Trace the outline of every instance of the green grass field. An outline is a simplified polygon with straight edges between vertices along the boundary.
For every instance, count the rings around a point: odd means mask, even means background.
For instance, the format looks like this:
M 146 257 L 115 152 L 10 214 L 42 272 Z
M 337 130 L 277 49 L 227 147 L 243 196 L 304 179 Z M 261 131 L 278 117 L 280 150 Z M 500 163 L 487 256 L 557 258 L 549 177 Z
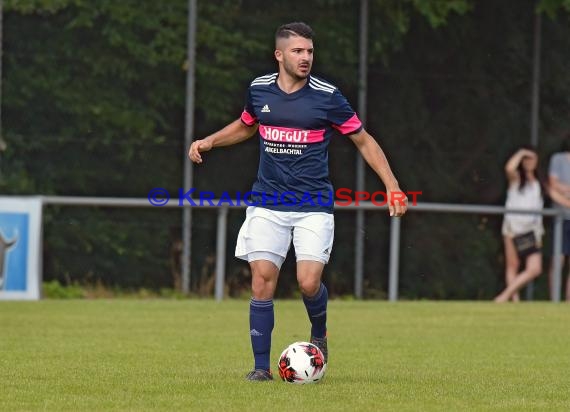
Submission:
M 242 378 L 252 366 L 248 328 L 248 301 L 158 300 L 46 300 L 38 302 L 0 302 L 0 411 L 35 410 L 95 410 L 288 411 L 369 411 L 570 410 L 570 306 L 545 302 L 501 305 L 484 302 L 372 302 L 332 301 L 329 305 L 329 339 L 330 361 L 325 379 L 321 384 L 300 386 L 280 382 L 250 383 Z M 288 343 L 308 339 L 308 321 L 301 301 L 278 301 L 276 305 L 276 326 L 273 337 L 272 363 L 276 364 L 279 353 Z

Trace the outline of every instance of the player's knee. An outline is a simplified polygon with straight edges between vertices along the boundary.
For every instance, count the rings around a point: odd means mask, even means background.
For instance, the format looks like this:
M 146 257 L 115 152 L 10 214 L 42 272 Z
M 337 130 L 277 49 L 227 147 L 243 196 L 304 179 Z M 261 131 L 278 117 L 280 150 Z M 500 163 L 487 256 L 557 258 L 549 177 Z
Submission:
M 304 296 L 311 297 L 317 294 L 320 288 L 320 279 L 302 279 L 304 280 L 299 280 L 299 287 L 301 291 L 301 292 Z
M 272 297 L 273 293 L 274 286 L 272 281 L 269 277 L 257 276 L 253 276 L 252 281 L 252 294 L 255 299 L 267 299 Z

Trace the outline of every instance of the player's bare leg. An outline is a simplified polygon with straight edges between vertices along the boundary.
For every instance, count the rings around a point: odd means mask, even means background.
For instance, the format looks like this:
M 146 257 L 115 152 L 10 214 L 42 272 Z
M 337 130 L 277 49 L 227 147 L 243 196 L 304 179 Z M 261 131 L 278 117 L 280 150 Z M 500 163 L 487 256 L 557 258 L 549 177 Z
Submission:
M 252 295 L 254 299 L 261 300 L 267 300 L 273 298 L 276 287 L 279 274 L 279 270 L 274 263 L 266 260 L 258 260 L 250 262 L 250 266 L 252 273 Z
M 324 267 L 324 264 L 320 262 L 307 260 L 301 260 L 297 262 L 297 279 L 301 293 L 305 296 L 309 297 L 313 297 L 318 293 L 321 283 L 321 278 Z

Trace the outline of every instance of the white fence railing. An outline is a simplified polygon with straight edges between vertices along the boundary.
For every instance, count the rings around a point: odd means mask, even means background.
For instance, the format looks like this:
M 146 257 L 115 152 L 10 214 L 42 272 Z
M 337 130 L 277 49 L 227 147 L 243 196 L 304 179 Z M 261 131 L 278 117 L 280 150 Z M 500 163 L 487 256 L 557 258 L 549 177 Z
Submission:
M 561 301 L 562 267 L 560 258 L 562 251 L 562 232 L 564 217 L 564 212 L 556 209 L 528 210 L 520 210 L 510 209 L 500 206 L 465 204 L 427 203 L 419 202 L 409 206 L 408 213 L 429 212 L 429 213 L 480 214 L 504 215 L 505 213 L 538 214 L 554 218 L 553 261 L 554 263 L 551 296 L 553 302 Z M 226 199 L 223 203 L 217 199 L 211 199 L 211 205 L 207 202 L 195 206 L 187 203 L 180 207 L 175 201 L 160 207 L 174 207 L 213 208 L 217 209 L 217 228 L 215 278 L 215 300 L 223 300 L 224 291 L 226 264 L 226 253 L 225 249 L 227 234 L 227 221 L 228 209 L 244 209 L 246 205 L 236 205 L 238 201 L 232 201 L 233 207 Z M 161 208 L 150 204 L 148 199 L 138 198 L 72 197 L 62 196 L 40 196 L 43 205 L 53 205 L 103 207 L 150 207 Z M 393 301 L 398 301 L 400 243 L 401 225 L 401 218 L 391 218 L 389 256 L 389 273 L 388 300 Z M 377 206 L 370 202 L 360 202 L 358 206 L 354 205 L 343 206 L 341 210 L 352 210 L 361 209 L 368 210 L 385 211 L 386 207 Z M 362 284 L 362 279 L 355 279 L 355 284 Z

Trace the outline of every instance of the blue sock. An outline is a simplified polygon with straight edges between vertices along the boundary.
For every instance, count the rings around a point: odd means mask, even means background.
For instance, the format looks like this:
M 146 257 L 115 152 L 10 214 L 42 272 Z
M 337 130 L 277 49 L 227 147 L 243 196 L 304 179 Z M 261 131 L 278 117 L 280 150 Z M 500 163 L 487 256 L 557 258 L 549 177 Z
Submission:
M 323 283 L 321 283 L 319 290 L 315 296 L 311 297 L 303 296 L 303 300 L 312 326 L 311 329 L 311 337 L 321 338 L 326 335 L 327 306 L 328 298 L 328 293 L 327 289 Z
M 257 300 L 252 298 L 250 302 L 250 332 L 252 348 L 255 362 L 255 369 L 259 369 L 270 370 L 270 365 L 271 336 L 274 325 L 274 309 L 273 300 Z

